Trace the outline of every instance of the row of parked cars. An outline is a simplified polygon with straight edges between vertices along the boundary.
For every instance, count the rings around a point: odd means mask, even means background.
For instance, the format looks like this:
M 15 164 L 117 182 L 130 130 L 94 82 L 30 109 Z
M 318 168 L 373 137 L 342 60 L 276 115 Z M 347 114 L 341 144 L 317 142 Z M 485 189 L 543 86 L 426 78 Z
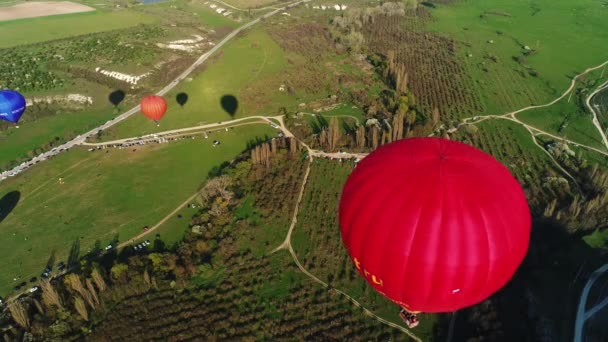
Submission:
M 145 241 L 137 245 L 133 246 L 133 248 L 136 252 L 137 251 L 144 249 L 146 246 L 150 245 L 150 241 L 149 240 L 145 240 Z

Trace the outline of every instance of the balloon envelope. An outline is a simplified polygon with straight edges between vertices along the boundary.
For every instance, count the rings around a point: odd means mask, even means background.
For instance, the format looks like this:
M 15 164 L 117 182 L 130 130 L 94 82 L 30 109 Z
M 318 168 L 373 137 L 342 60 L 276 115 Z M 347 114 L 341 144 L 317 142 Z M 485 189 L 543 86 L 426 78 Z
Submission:
M 155 96 L 148 96 L 143 99 L 140 106 L 143 114 L 153 120 L 157 121 L 161 119 L 164 115 L 167 109 L 167 103 L 163 97 L 154 95 Z
M 343 189 L 339 211 L 342 239 L 359 273 L 380 293 L 412 312 L 449 312 L 481 302 L 501 288 L 511 278 L 527 252 L 530 235 L 531 216 L 524 193 L 517 181 L 506 168 L 491 156 L 471 146 L 458 142 L 435 138 L 414 138 L 399 141 L 380 147 L 360 162 L 349 177 Z
M 20 118 L 24 112 L 26 107 L 26 102 L 24 97 L 19 93 L 15 91 L 11 90 L 0 90 L 0 119 L 14 123 L 18 122 Z

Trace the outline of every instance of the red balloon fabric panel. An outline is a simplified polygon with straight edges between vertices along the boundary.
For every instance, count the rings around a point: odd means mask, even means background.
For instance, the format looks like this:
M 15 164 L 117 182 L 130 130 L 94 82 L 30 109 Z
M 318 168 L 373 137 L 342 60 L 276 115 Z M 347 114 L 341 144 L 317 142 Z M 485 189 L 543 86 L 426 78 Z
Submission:
M 164 115 L 167 109 L 167 104 L 164 98 L 160 96 L 152 95 L 154 96 L 148 96 L 143 99 L 140 106 L 143 114 L 153 120 L 157 121 L 161 119 Z
M 511 278 L 527 252 L 530 235 L 531 218 L 525 195 L 518 182 L 502 164 L 486 153 L 463 143 L 437 138 L 412 138 L 384 145 L 359 162 L 343 188 L 339 211 L 342 239 L 360 274 L 379 292 L 410 311 L 435 312 L 449 312 L 481 302 L 501 288 Z

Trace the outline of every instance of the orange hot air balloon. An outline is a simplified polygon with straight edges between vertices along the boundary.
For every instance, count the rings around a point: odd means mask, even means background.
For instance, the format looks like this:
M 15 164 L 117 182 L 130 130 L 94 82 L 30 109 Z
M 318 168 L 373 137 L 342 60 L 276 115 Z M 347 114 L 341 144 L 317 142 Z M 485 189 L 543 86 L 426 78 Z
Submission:
M 146 116 L 153 120 L 157 122 L 163 117 L 167 109 L 167 102 L 163 97 L 154 95 L 152 96 L 147 96 L 143 98 L 140 105 L 142 113 Z

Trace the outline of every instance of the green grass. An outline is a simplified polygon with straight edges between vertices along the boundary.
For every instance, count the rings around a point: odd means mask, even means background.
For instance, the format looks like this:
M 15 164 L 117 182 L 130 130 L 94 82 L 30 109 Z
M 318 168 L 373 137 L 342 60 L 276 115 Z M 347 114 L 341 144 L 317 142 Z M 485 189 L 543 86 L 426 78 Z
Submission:
M 4 266 L 0 276 L 0 293 L 5 294 L 14 286 L 13 277 L 18 274 L 24 279 L 39 275 L 52 251 L 56 251 L 58 260 L 65 260 L 72 242 L 80 238 L 81 251 L 85 252 L 99 239 L 104 245 L 118 233 L 122 242 L 139 233 L 144 225 L 154 225 L 195 192 L 204 180 L 212 166 L 231 159 L 245 149 L 246 141 L 265 134 L 272 134 L 272 129 L 264 124 L 215 133 L 222 142 L 219 148 L 213 148 L 209 139 L 197 139 L 137 148 L 137 153 L 131 149 L 88 152 L 78 149 L 60 155 L 14 178 L 0 183 L 0 197 L 12 191 L 20 191 L 21 197 L 16 207 L 0 224 L 0 244 L 6 247 L 0 250 L 0 263 Z M 171 227 L 183 229 L 169 221 L 162 236 L 168 235 Z M 64 177 L 64 184 L 59 184 L 58 177 Z
M 364 111 L 360 108 L 348 103 L 343 103 L 335 108 L 324 112 L 318 114 L 320 114 L 327 118 L 345 116 L 349 116 L 356 117 L 361 122 L 365 119 L 365 115 Z
M 520 120 L 535 127 L 557 136 L 562 136 L 567 139 L 601 149 L 605 149 L 599 132 L 592 122 L 592 114 L 582 111 L 577 105 L 573 98 L 569 104 L 566 97 L 557 103 L 549 107 L 530 110 L 521 113 L 517 115 Z M 567 124 L 564 129 L 559 130 L 566 121 Z
M 2 147 L 0 151 L 0 166 L 5 165 L 12 161 L 27 157 L 27 153 L 55 140 L 55 137 L 69 139 L 96 127 L 117 115 L 113 106 L 108 102 L 107 97 L 111 90 L 103 86 L 79 80 L 73 88 L 87 88 L 85 95 L 93 97 L 93 105 L 83 110 L 77 111 L 70 111 L 41 118 L 32 122 L 21 122 L 18 128 L 10 128 L 6 130 L 0 131 L 0 143 Z M 136 104 L 126 99 L 119 106 L 120 113 Z M 62 94 L 58 90 L 47 94 L 35 94 L 39 96 Z M 27 109 L 22 119 L 28 116 Z
M 247 8 L 253 8 L 267 6 L 271 5 L 277 2 L 277 0 L 228 0 L 224 2 L 238 8 L 244 9 Z
M 5 48 L 54 40 L 80 35 L 106 31 L 122 29 L 134 26 L 141 23 L 153 23 L 158 21 L 158 18 L 131 11 L 104 12 L 100 11 L 94 11 L 75 14 L 71 14 L 25 19 L 10 21 L 0 22 L 0 31 L 3 33 L 0 36 L 0 48 Z
M 197 213 L 199 209 L 195 208 L 188 208 L 187 206 L 181 208 L 177 213 L 160 226 L 152 233 L 140 239 L 135 240 L 134 243 L 138 243 L 147 240 L 153 241 L 157 233 L 165 244 L 165 245 L 170 246 L 178 242 L 183 240 L 185 234 L 189 227 L 190 218 Z M 178 215 L 182 215 L 182 218 L 178 218 Z M 196 203 L 198 201 L 192 201 Z
M 238 103 L 235 118 L 257 115 L 269 114 L 266 110 L 276 111 L 281 104 L 294 102 L 288 95 L 278 92 L 280 82 L 265 82 L 265 77 L 274 76 L 286 67 L 287 62 L 280 47 L 261 29 L 256 29 L 227 44 L 218 57 L 201 73 L 195 76 L 191 82 L 183 82 L 175 89 L 165 96 L 168 103 L 168 110 L 159 127 L 142 115 L 136 115 L 108 130 L 107 138 L 126 137 L 229 120 L 233 118 L 222 107 L 220 101 L 224 95 L 233 95 Z M 175 95 L 182 92 L 188 93 L 188 101 L 182 109 L 175 101 Z M 249 96 L 253 90 L 262 94 L 261 96 Z
M 574 1 L 566 0 L 538 0 L 533 2 L 523 1 L 497 0 L 488 1 L 466 0 L 450 5 L 437 5 L 437 9 L 431 9 L 432 15 L 438 19 L 430 25 L 431 29 L 448 35 L 463 43 L 459 49 L 459 53 L 466 62 L 468 70 L 476 81 L 490 115 L 520 108 L 531 103 L 544 103 L 560 94 L 568 87 L 571 77 L 589 67 L 598 65 L 608 59 L 608 52 L 602 45 L 603 38 L 608 32 L 608 23 L 605 19 L 608 9 L 601 1 L 589 0 Z M 527 72 L 526 68 L 514 61 L 512 57 L 521 56 L 525 44 L 538 52 L 528 57 L 525 64 L 539 73 L 540 77 L 520 76 L 519 71 Z M 511 16 L 505 16 L 486 14 L 480 18 L 485 12 L 504 12 Z M 494 62 L 484 57 L 487 53 L 497 57 L 498 62 Z M 489 71 L 484 72 L 480 63 L 484 63 Z M 493 40 L 493 45 L 487 42 Z M 473 56 L 467 57 L 470 52 Z
M 608 229 L 605 229 L 601 231 L 598 229 L 592 233 L 583 237 L 583 241 L 588 245 L 593 248 L 608 248 Z
M 193 2 L 177 0 L 178 1 L 169 1 L 136 7 L 138 11 L 160 17 L 161 21 L 169 23 L 177 23 L 181 22 L 188 26 L 187 22 L 193 22 L 198 21 L 205 26 L 210 28 L 235 27 L 242 25 L 236 21 L 217 13 L 207 5 L 202 2 Z

